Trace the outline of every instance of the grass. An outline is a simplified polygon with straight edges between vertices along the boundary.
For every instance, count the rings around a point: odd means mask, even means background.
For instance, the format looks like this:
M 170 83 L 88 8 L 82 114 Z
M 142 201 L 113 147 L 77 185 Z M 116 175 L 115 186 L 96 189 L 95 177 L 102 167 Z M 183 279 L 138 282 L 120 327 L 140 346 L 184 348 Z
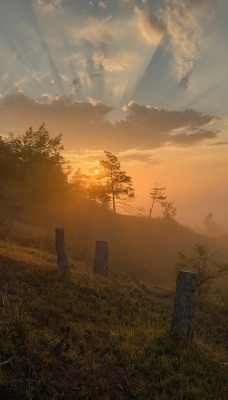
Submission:
M 47 200 L 40 201 L 26 189 L 12 182 L 3 185 L 0 181 L 1 190 L 0 195 L 0 240 L 14 242 L 24 246 L 35 248 L 55 254 L 54 241 L 54 233 L 57 226 L 65 227 L 65 239 L 68 256 L 81 261 L 90 265 L 93 261 L 95 241 L 100 240 L 107 240 L 109 247 L 109 262 L 111 271 L 123 271 L 134 278 L 142 280 L 152 280 L 155 284 L 168 285 L 175 285 L 175 266 L 178 252 L 182 252 L 187 255 L 192 251 L 192 247 L 197 243 L 208 244 L 211 253 L 219 249 L 219 263 L 226 263 L 228 258 L 227 244 L 223 241 L 205 237 L 196 233 L 174 221 L 167 221 L 161 218 L 147 218 L 123 215 L 115 215 L 89 201 L 78 198 L 70 192 L 62 196 L 55 196 Z M 228 285 L 224 282 L 224 290 L 228 289 Z
M 125 274 L 111 274 L 107 279 L 92 276 L 91 270 L 87 264 L 71 262 L 71 278 L 63 277 L 57 269 L 55 257 L 47 253 L 5 242 L 0 242 L 0 362 L 13 358 L 12 364 L 2 366 L 0 372 L 0 400 L 43 399 L 122 400 L 126 399 L 151 400 L 226 400 L 228 387 L 227 374 L 227 366 L 222 366 L 222 362 L 227 360 L 227 315 L 228 305 L 225 297 L 213 304 L 203 303 L 197 307 L 195 318 L 195 339 L 191 344 L 186 342 L 178 343 L 169 333 L 169 329 L 173 306 L 173 297 L 156 297 L 156 291 L 151 285 L 132 280 Z

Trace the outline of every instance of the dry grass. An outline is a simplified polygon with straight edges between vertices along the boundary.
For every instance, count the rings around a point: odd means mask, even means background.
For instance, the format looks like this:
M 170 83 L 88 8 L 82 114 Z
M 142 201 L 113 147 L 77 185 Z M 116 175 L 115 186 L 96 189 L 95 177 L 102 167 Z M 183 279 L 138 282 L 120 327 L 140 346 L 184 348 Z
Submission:
M 1 367 L 0 376 L 0 396 L 5 400 L 45 399 L 120 400 L 131 399 L 150 400 L 225 400 L 227 396 L 227 367 L 221 365 L 227 356 L 227 301 L 221 298 L 215 305 L 204 303 L 197 307 L 195 327 L 196 339 L 191 343 L 177 343 L 169 334 L 170 319 L 172 314 L 172 298 L 156 298 L 156 290 L 148 284 L 130 279 L 126 274 L 113 273 L 106 279 L 91 276 L 91 263 L 71 262 L 72 274 L 70 278 L 62 277 L 56 267 L 56 259 L 51 254 L 1 241 L 0 246 L 0 314 L 0 361 L 13 357 L 13 363 Z

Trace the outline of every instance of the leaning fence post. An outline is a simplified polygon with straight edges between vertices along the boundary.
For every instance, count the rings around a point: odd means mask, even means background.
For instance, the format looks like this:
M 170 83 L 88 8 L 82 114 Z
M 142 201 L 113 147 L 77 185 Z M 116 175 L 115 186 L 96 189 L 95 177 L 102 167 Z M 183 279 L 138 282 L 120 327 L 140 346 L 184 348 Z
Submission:
M 106 241 L 96 241 L 95 252 L 95 256 L 93 272 L 94 274 L 98 274 L 103 276 L 107 276 L 108 272 L 108 246 Z
M 171 327 L 171 332 L 175 334 L 177 337 L 185 339 L 193 339 L 193 316 L 195 300 L 196 276 L 196 272 L 183 271 L 179 271 L 177 279 L 176 289 L 176 293 L 174 309 Z
M 56 248 L 57 260 L 59 269 L 65 273 L 65 274 L 69 274 L 70 272 L 69 265 L 68 261 L 65 247 L 64 234 L 64 228 L 60 227 L 57 227 L 56 230 Z

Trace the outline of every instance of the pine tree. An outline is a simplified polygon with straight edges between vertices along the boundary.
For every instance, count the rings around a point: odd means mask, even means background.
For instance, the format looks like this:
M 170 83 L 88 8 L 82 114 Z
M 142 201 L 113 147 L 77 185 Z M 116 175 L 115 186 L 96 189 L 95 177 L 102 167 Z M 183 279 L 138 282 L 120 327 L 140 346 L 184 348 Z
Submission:
M 156 204 L 154 203 L 158 203 L 160 204 L 165 201 L 167 197 L 165 194 L 166 187 L 162 187 L 157 184 L 155 184 L 155 185 L 152 189 L 151 187 L 150 198 L 152 199 L 152 203 L 150 208 L 149 211 L 149 217 L 151 218 L 154 205 Z
M 132 182 L 132 178 L 126 174 L 126 172 L 121 170 L 120 162 L 119 162 L 117 157 L 109 151 L 104 151 L 106 158 L 100 161 L 101 172 L 100 177 L 106 181 L 107 185 L 107 193 L 111 202 L 114 214 L 118 213 L 117 212 L 117 207 L 123 208 L 126 206 L 126 202 L 134 198 L 134 190 Z

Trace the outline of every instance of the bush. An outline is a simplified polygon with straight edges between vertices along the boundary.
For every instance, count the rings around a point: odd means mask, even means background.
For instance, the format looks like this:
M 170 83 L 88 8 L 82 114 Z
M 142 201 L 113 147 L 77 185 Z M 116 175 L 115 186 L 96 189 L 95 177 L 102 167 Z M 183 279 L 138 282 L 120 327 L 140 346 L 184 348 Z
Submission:
M 199 295 L 207 292 L 212 282 L 216 279 L 223 277 L 228 276 L 228 264 L 219 264 L 215 259 L 217 253 L 209 253 L 208 245 L 199 244 L 195 244 L 193 250 L 193 254 L 189 257 L 182 253 L 183 252 L 178 252 L 179 259 L 177 263 L 178 270 L 184 270 L 188 269 L 197 273 L 196 284 L 196 288 Z

